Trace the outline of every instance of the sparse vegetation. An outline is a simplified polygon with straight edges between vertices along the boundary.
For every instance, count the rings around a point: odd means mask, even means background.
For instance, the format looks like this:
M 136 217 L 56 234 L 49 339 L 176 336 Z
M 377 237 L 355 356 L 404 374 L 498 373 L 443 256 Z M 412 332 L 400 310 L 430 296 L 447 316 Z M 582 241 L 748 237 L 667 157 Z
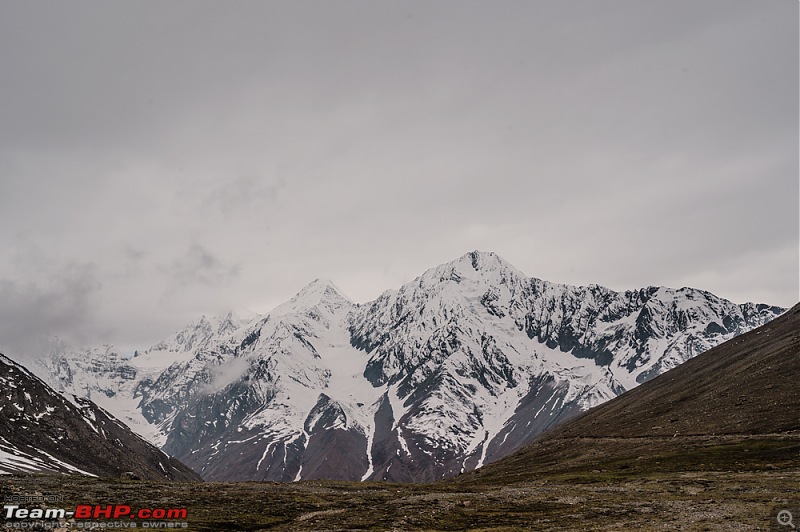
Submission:
M 796 460 L 793 470 L 624 473 L 606 470 L 580 471 L 502 486 L 475 483 L 401 484 L 308 481 L 299 483 L 176 483 L 147 481 L 97 480 L 74 476 L 17 476 L 3 479 L 3 493 L 48 493 L 64 495 L 66 504 L 128 504 L 142 506 L 188 506 L 190 529 L 199 531 L 318 530 L 644 530 L 756 530 L 769 528 L 771 510 L 775 505 L 797 503 L 800 471 Z

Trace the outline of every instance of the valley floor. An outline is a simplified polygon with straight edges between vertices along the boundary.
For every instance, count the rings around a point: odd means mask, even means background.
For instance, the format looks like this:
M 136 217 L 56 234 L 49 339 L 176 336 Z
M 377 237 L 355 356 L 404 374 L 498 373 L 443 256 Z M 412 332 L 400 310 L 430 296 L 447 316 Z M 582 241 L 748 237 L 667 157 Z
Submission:
M 782 471 L 697 472 L 620 474 L 597 471 L 570 474 L 501 487 L 442 483 L 434 485 L 305 481 L 298 483 L 174 483 L 110 479 L 100 480 L 76 476 L 8 476 L 0 480 L 3 496 L 44 494 L 64 497 L 58 506 L 66 508 L 79 504 L 125 504 L 134 507 L 188 507 L 188 529 L 206 531 L 237 530 L 670 530 L 769 530 L 779 508 L 800 508 L 800 470 Z

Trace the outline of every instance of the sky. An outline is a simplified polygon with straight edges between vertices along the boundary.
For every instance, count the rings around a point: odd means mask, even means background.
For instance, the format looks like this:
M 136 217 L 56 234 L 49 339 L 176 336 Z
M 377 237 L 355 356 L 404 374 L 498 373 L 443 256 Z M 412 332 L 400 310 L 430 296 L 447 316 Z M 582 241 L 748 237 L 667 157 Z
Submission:
M 738 303 L 750 301 L 789 306 L 798 302 L 800 222 L 798 173 L 798 3 L 793 0 L 747 0 L 301 1 L 97 1 L 53 2 L 0 0 L 0 352 L 22 355 L 40 350 L 42 339 L 57 337 L 76 346 L 112 344 L 122 349 L 147 348 L 198 317 L 234 309 L 267 312 L 316 278 L 329 278 L 356 302 L 365 302 L 471 250 L 493 251 L 530 276 L 570 284 L 600 284 L 619 291 L 652 285 L 702 288 Z

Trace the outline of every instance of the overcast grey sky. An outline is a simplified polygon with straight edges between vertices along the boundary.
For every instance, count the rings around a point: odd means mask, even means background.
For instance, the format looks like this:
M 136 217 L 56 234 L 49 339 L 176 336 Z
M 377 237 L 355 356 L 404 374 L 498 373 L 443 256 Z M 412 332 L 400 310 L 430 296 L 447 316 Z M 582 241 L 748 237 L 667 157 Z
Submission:
M 587 1 L 187 1 L 49 2 L 0 0 L 0 351 L 25 351 L 42 335 L 57 335 L 75 344 L 113 343 L 126 349 L 149 346 L 201 314 L 237 309 L 267 311 L 317 277 L 330 278 L 358 303 L 367 300 L 471 249 L 494 251 L 529 275 L 570 284 L 598 283 L 619 290 L 655 285 L 700 287 L 737 302 L 755 301 L 788 306 L 798 302 L 798 4 L 795 0 Z

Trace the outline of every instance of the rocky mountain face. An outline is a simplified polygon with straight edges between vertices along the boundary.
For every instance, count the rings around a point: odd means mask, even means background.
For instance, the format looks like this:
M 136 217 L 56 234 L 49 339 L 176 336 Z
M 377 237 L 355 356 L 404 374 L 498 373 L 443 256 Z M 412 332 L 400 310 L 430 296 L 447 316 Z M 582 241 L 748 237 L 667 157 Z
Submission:
M 111 415 L 87 399 L 73 397 L 71 401 L 51 388 L 20 365 L 0 354 L 0 473 L 60 472 L 65 473 L 78 473 L 96 476 L 117 476 L 126 471 L 144 479 L 201 480 L 198 475 L 175 459 L 168 456 L 133 432 Z
M 800 396 L 796 392 L 800 371 L 800 307 L 799 303 L 775 320 L 709 350 L 665 374 L 660 375 L 628 393 L 581 414 L 543 435 L 514 454 L 473 473 L 459 477 L 459 482 L 482 484 L 505 484 L 528 481 L 553 473 L 599 470 L 629 474 L 636 472 L 679 471 L 686 479 L 688 471 L 713 471 L 750 470 L 788 473 L 797 470 L 800 458 Z
M 493 253 L 473 252 L 428 271 L 410 283 L 359 306 L 351 302 L 330 282 L 316 280 L 285 304 L 262 316 L 204 319 L 128 361 L 89 350 L 77 355 L 64 352 L 47 360 L 41 370 L 50 383 L 100 401 L 161 447 L 210 480 L 292 480 L 325 478 L 404 481 L 428 481 L 452 476 L 504 457 L 551 426 L 610 399 L 723 342 L 772 320 L 785 309 L 751 303 L 738 305 L 698 289 L 653 287 L 619 293 L 599 286 L 575 287 L 527 277 Z

